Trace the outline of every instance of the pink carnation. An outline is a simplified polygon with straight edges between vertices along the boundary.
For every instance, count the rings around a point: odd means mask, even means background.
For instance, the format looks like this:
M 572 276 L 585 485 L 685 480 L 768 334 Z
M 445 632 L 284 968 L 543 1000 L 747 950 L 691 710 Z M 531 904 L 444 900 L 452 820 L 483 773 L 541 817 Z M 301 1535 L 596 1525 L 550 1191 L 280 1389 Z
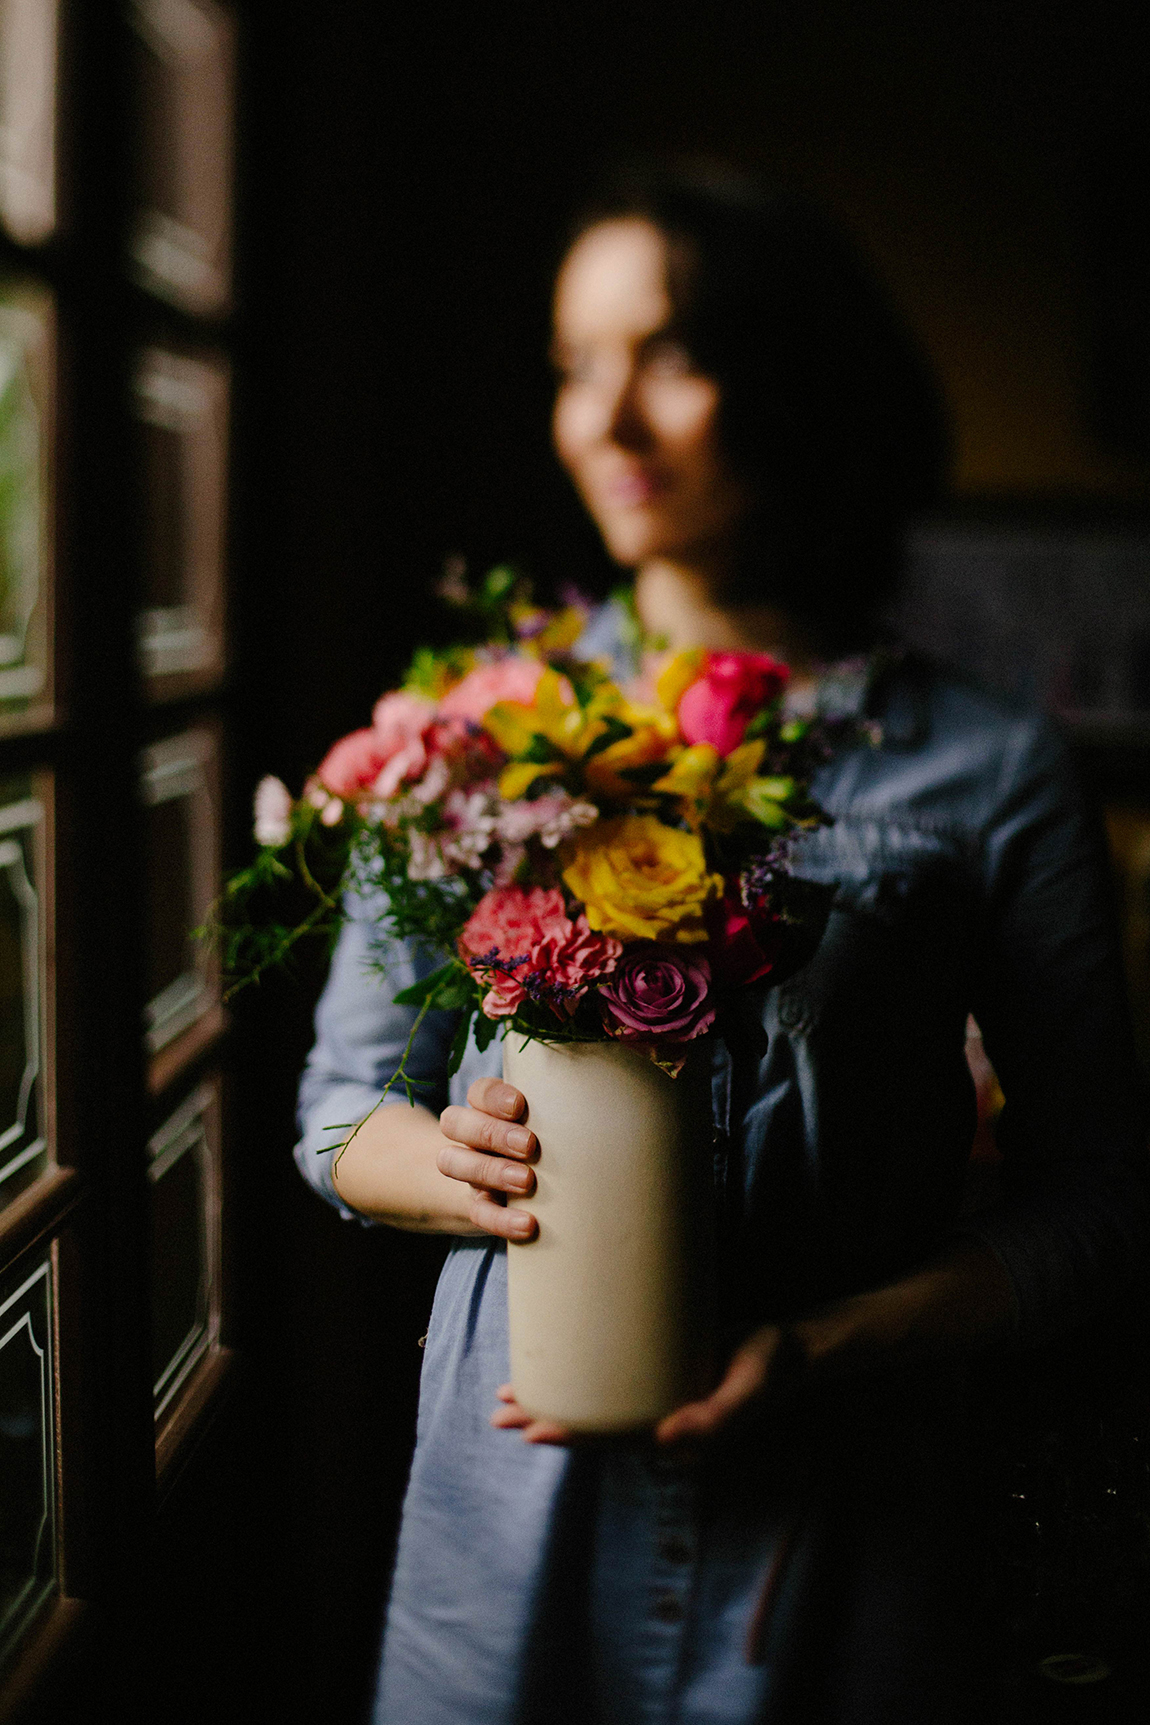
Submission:
M 750 653 L 710 653 L 702 676 L 690 685 L 681 697 L 677 712 L 681 732 L 688 745 L 710 744 L 725 756 L 742 743 L 750 719 L 779 696 L 789 677 L 788 667 L 766 655 Z
M 513 702 L 528 705 L 533 701 L 544 666 L 540 661 L 510 655 L 505 658 L 477 666 L 462 679 L 439 703 L 442 717 L 462 719 L 478 724 L 492 707 L 501 702 Z
M 482 1009 L 490 1019 L 511 1016 L 527 999 L 549 1006 L 559 1017 L 568 1016 L 587 987 L 613 970 L 623 952 L 621 942 L 590 929 L 585 916 L 568 918 L 561 891 L 506 886 L 493 889 L 484 896 L 461 933 L 458 950 L 473 976 L 490 985 Z

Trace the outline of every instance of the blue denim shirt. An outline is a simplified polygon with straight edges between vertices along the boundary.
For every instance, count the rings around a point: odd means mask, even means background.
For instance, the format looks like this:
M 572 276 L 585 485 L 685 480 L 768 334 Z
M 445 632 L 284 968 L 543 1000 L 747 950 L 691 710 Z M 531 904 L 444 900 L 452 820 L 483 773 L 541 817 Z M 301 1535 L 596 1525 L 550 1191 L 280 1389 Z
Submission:
M 982 1239 L 1004 1263 L 1015 1291 L 1018 1340 L 1043 1341 L 1099 1306 L 1129 1274 L 1144 1234 L 1143 1128 L 1100 826 L 1083 799 L 1060 737 L 1047 722 L 909 657 L 853 693 L 871 717 L 871 738 L 846 745 L 818 772 L 813 793 L 835 821 L 801 840 L 798 872 L 836 887 L 826 931 L 810 962 L 780 986 L 745 989 L 715 1055 L 715 1113 L 723 1151 L 716 1167 L 726 1310 L 733 1332 L 896 1277 L 960 1233 Z M 416 1451 L 405 1507 L 377 1706 L 377 1725 L 505 1725 L 534 1716 L 559 1570 L 577 1563 L 585 1577 L 586 1693 L 575 1717 L 717 1725 L 781 1718 L 828 1552 L 828 1519 L 853 1527 L 901 1479 L 885 1523 L 856 1538 L 869 1552 L 884 1551 L 882 1575 L 853 1570 L 858 1598 L 894 1598 L 887 1638 L 907 1632 L 930 1587 L 898 1590 L 921 1566 L 922 1550 L 890 1558 L 889 1527 L 917 1524 L 923 1544 L 946 1544 L 931 1518 L 947 1492 L 946 1455 L 949 1393 L 938 1375 L 899 1375 L 824 1399 L 813 1428 L 810 1410 L 720 1467 L 669 1469 L 643 1442 L 615 1445 L 593 1458 L 527 1445 L 488 1424 L 496 1386 L 508 1377 L 503 1246 L 464 1239 L 454 1244 L 440 1280 L 426 1346 Z M 378 906 L 362 903 L 344 930 L 317 1014 L 317 1040 L 301 1085 L 299 1167 L 331 1202 L 331 1126 L 365 1114 L 395 1067 L 412 1019 L 391 997 L 437 959 L 396 945 L 387 982 L 366 973 L 364 960 Z M 998 1133 L 1004 1156 L 1001 1202 L 966 1215 L 962 1195 L 976 1111 L 963 1040 L 973 1013 L 1007 1098 Z M 904 1704 L 891 1691 L 876 1718 L 920 1720 L 927 1702 L 910 1651 L 875 1662 L 876 1634 L 860 1632 L 841 1685 L 910 1684 Z M 474 1077 L 500 1069 L 498 1045 L 444 1081 L 451 1017 L 431 1015 L 419 1033 L 415 1065 L 433 1109 L 464 1098 Z M 537 1710 L 555 1718 L 555 1695 Z

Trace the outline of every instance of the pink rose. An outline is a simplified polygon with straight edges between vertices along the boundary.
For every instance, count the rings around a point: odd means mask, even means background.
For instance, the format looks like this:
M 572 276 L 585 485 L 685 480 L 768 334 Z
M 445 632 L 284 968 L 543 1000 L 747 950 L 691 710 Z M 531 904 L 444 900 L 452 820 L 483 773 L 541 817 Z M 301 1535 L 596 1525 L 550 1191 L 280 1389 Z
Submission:
M 493 889 L 483 897 L 459 937 L 459 952 L 474 977 L 489 986 L 482 1009 L 489 1018 L 509 1017 L 528 999 L 551 1008 L 560 1017 L 568 1016 L 589 986 L 614 968 L 623 950 L 619 941 L 591 930 L 584 915 L 569 919 L 561 891 L 506 886 Z
M 478 725 L 492 707 L 501 702 L 513 702 L 528 705 L 532 703 L 545 666 L 539 661 L 510 655 L 505 658 L 475 667 L 440 701 L 439 708 L 442 717 L 461 719 Z
M 696 949 L 656 942 L 639 942 L 629 946 L 608 981 L 599 989 L 607 1030 L 624 1041 L 682 1043 L 693 1040 L 709 1030 L 715 1019 L 709 963 Z
M 741 744 L 750 720 L 780 695 L 790 675 L 787 667 L 767 655 L 750 653 L 710 653 L 702 676 L 688 687 L 679 701 L 677 712 L 681 732 L 688 745 L 708 743 L 725 756 Z

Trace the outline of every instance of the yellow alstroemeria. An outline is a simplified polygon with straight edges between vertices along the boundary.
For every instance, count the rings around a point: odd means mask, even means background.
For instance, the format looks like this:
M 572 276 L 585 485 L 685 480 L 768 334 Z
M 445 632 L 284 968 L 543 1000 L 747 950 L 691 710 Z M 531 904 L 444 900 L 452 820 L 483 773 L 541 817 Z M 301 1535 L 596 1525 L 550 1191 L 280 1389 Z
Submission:
M 483 718 L 483 726 L 506 754 L 514 757 L 527 752 L 536 736 L 542 736 L 565 755 L 582 722 L 582 714 L 568 681 L 550 667 L 541 675 L 533 703 L 501 702 L 492 707 Z
M 516 602 L 510 606 L 508 615 L 520 638 L 520 651 L 539 657 L 566 652 L 576 643 L 586 627 L 588 613 L 580 606 L 569 606 L 552 613 L 528 602 Z
M 712 745 L 704 743 L 682 749 L 674 758 L 667 772 L 653 784 L 652 790 L 675 796 L 681 800 L 684 818 L 694 827 L 700 826 L 712 802 L 716 777 L 722 765 L 722 758 Z
M 667 712 L 674 713 L 684 692 L 701 675 L 707 656 L 705 649 L 690 649 L 674 653 L 658 673 L 655 686 L 657 699 Z
M 724 759 L 711 744 L 698 744 L 682 750 L 675 758 L 668 772 L 655 782 L 651 789 L 681 798 L 682 816 L 696 829 L 705 822 L 720 831 L 730 831 L 755 812 L 745 807 L 744 798 L 755 777 L 764 749 L 763 740 L 753 740 L 739 746 Z
M 526 762 L 512 762 L 502 770 L 498 782 L 500 795 L 507 801 L 514 801 L 524 796 L 529 788 L 540 778 L 560 773 L 566 765 L 562 760 L 541 764 Z
M 503 795 L 509 799 L 522 795 L 537 778 L 562 771 L 568 763 L 583 762 L 586 781 L 595 793 L 622 801 L 636 795 L 636 786 L 619 776 L 621 769 L 664 759 L 677 734 L 673 719 L 658 709 L 631 704 L 614 683 L 606 679 L 595 688 L 586 706 L 581 707 L 568 680 L 550 667 L 540 679 L 532 704 L 506 702 L 496 705 L 484 716 L 483 725 L 504 752 L 513 757 L 513 767 L 506 768 L 499 784 Z M 609 719 L 628 726 L 631 732 L 587 759 L 591 747 L 604 733 Z M 555 751 L 555 759 L 548 762 L 514 760 L 531 751 L 539 737 Z
M 644 794 L 642 788 L 623 776 L 626 769 L 652 765 L 666 760 L 677 739 L 677 726 L 672 717 L 656 708 L 639 705 L 621 698 L 610 707 L 609 716 L 629 726 L 632 735 L 621 738 L 583 761 L 583 774 L 588 787 L 594 795 L 620 802 L 633 801 Z M 591 710 L 596 705 L 592 697 Z

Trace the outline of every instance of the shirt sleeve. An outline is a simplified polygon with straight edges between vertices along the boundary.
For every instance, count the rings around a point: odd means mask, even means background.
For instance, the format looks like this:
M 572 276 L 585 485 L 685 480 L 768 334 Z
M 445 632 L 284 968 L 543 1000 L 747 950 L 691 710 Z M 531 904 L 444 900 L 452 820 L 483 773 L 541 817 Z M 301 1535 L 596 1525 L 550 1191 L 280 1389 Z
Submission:
M 396 1005 L 394 996 L 441 965 L 444 956 L 414 941 L 400 942 L 381 932 L 382 900 L 361 895 L 348 900 L 348 918 L 341 931 L 315 1017 L 316 1038 L 300 1081 L 297 1116 L 300 1137 L 294 1152 L 297 1165 L 307 1182 L 347 1219 L 356 1214 L 340 1201 L 332 1180 L 332 1161 L 351 1129 L 379 1103 L 382 1091 L 398 1070 L 418 1009 Z M 437 1114 L 447 1104 L 447 1062 L 458 1015 L 435 1011 L 425 1015 L 406 1063 L 418 1100 Z M 383 1106 L 408 1105 L 407 1093 L 401 1082 L 388 1095 Z
M 1006 1100 L 999 1124 L 1003 1193 L 1001 1206 L 972 1218 L 963 1231 L 984 1240 L 1004 1264 L 1016 1291 L 1018 1340 L 1038 1344 L 1083 1321 L 1117 1295 L 1136 1271 L 1147 1235 L 1146 1098 L 1134 1055 L 1104 835 L 1099 817 L 1085 797 L 1066 748 L 1056 729 L 1041 720 L 1015 726 L 1005 758 L 994 813 L 984 833 L 983 858 L 987 916 L 974 1011 Z

